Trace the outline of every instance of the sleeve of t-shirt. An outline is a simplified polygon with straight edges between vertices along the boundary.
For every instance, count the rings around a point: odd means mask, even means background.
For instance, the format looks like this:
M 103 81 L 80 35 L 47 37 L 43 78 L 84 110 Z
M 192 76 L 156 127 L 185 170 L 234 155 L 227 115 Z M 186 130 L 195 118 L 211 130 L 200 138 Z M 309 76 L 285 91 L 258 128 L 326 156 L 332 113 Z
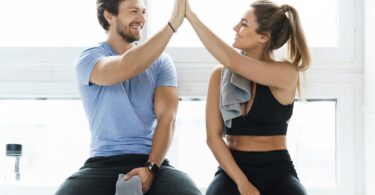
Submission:
M 106 57 L 106 55 L 104 49 L 99 47 L 95 47 L 84 50 L 75 62 L 76 74 L 79 85 L 88 85 L 90 84 L 89 80 L 93 69 L 96 63 L 102 58 Z
M 164 53 L 163 53 L 160 58 L 160 62 L 158 71 L 157 78 L 156 87 L 165 86 L 172 86 L 177 87 L 177 75 L 175 66 L 172 59 L 168 54 Z

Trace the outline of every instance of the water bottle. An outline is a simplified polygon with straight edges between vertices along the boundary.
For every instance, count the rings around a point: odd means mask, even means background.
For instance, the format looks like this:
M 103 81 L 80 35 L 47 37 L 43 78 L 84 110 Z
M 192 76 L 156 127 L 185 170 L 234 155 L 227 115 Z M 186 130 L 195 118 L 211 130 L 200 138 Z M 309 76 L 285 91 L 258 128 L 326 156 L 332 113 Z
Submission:
M 19 183 L 20 179 L 21 181 L 20 163 L 20 159 L 22 155 L 22 145 L 20 144 L 6 144 L 6 153 L 5 176 L 5 180 L 6 184 L 12 184 Z

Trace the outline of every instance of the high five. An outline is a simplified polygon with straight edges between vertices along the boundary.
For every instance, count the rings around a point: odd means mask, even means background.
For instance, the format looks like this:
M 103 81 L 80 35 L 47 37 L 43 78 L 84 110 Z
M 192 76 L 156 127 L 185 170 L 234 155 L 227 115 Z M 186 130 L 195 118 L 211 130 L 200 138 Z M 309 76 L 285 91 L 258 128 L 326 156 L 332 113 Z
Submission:
M 172 167 L 165 157 L 173 138 L 175 120 L 178 103 L 178 96 L 176 70 L 173 62 L 170 56 L 163 52 L 176 29 L 180 26 L 184 19 L 186 4 L 185 0 L 177 0 L 173 12 L 169 21 L 165 21 L 165 26 L 157 33 L 143 44 L 137 44 L 141 37 L 141 32 L 145 23 L 147 10 L 142 0 L 97 0 L 97 16 L 99 22 L 107 34 L 107 39 L 100 43 L 83 51 L 75 63 L 78 85 L 88 120 L 91 134 L 90 157 L 85 163 L 83 167 L 64 182 L 57 191 L 56 195 L 86 195 L 90 194 L 101 195 L 145 194 L 150 195 L 172 194 L 185 195 L 200 195 L 201 193 L 192 180 L 184 173 Z
M 184 173 L 172 167 L 165 157 L 173 138 L 178 101 L 177 79 L 175 66 L 170 56 L 163 52 L 171 38 L 186 18 L 193 27 L 197 35 L 212 55 L 222 64 L 213 70 L 209 83 L 206 111 L 207 142 L 218 162 L 220 167 L 207 191 L 207 195 L 305 195 L 306 193 L 298 178 L 286 146 L 286 137 L 288 121 L 292 115 L 295 95 L 299 88 L 299 73 L 307 69 L 310 63 L 309 53 L 296 10 L 288 5 L 278 6 L 269 1 L 255 1 L 244 15 L 234 27 L 234 41 L 232 47 L 225 43 L 201 22 L 190 6 L 188 0 L 175 0 L 175 5 L 169 21 L 165 21 L 163 28 L 143 44 L 136 44 L 141 37 L 147 11 L 142 0 L 97 0 L 97 15 L 99 23 L 107 33 L 107 39 L 83 51 L 75 62 L 77 82 L 82 101 L 88 120 L 91 134 L 90 155 L 82 168 L 65 180 L 56 193 L 57 195 L 106 194 L 136 194 L 159 195 L 169 194 L 186 195 L 200 195 L 201 193 L 192 180 Z M 288 43 L 288 55 L 285 61 L 277 61 L 272 57 L 272 52 Z M 241 49 L 241 54 L 234 49 Z

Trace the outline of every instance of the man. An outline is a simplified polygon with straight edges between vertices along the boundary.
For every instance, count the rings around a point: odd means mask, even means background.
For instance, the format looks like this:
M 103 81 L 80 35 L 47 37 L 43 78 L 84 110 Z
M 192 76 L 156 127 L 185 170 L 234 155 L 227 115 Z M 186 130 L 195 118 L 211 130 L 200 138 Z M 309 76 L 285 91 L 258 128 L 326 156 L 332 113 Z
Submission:
M 91 136 L 90 157 L 81 169 L 66 180 L 55 194 L 80 195 L 112 195 L 116 193 L 116 182 L 120 173 L 125 173 L 125 177 L 118 180 L 129 181 L 133 178 L 140 178 L 142 192 L 151 195 L 165 195 L 169 194 L 188 195 L 201 194 L 192 181 L 186 174 L 175 169 L 164 159 L 173 137 L 174 125 L 178 101 L 177 83 L 175 67 L 169 56 L 162 53 L 173 34 L 183 21 L 185 10 L 185 0 L 177 0 L 170 21 L 156 34 L 145 43 L 140 45 L 135 44 L 141 37 L 141 31 L 144 25 L 146 10 L 142 0 L 97 0 L 97 13 L 100 24 L 107 32 L 108 36 L 107 41 L 86 50 L 82 53 L 76 62 L 76 69 L 78 82 L 84 108 L 90 124 Z

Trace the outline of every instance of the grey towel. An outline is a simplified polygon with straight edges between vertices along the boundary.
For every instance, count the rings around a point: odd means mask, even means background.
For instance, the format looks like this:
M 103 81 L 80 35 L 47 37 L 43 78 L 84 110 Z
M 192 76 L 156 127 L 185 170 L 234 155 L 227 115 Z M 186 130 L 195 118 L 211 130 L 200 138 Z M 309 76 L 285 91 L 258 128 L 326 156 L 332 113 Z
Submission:
M 139 176 L 134 176 L 128 180 L 126 182 L 124 179 L 125 174 L 119 174 L 118 179 L 116 183 L 116 191 L 115 195 L 143 195 L 143 193 L 141 187 L 141 181 Z
M 228 69 L 229 68 L 224 67 L 221 73 L 220 94 L 220 109 L 222 117 L 224 121 L 225 126 L 230 128 L 232 125 L 232 119 L 241 116 L 241 103 L 244 103 L 250 100 L 251 94 L 251 81 L 235 73 Z

